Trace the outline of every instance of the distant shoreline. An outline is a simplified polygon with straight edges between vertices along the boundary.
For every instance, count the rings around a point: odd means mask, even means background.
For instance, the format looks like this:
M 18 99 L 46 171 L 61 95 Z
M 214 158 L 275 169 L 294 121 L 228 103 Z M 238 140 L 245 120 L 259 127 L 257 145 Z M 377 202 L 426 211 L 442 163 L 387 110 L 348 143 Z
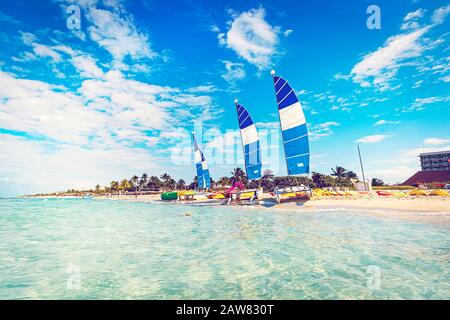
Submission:
M 426 214 L 429 213 L 448 213 L 450 216 L 450 198 L 446 197 L 415 197 L 398 199 L 385 197 L 371 198 L 365 198 L 361 199 L 346 197 L 326 197 L 314 198 L 299 205 L 295 201 L 285 202 L 279 204 L 275 204 L 274 197 L 267 193 L 266 192 L 255 206 L 260 207 L 266 207 L 276 209 L 304 210 L 325 209 L 345 209 L 374 210 L 390 210 L 402 213 L 409 212 Z M 111 197 L 101 196 L 96 199 L 105 199 L 131 201 L 171 203 L 172 202 L 160 201 L 160 195 L 140 195 L 136 196 L 130 195 L 124 195 L 120 196 L 116 195 Z M 189 204 L 201 203 L 207 205 L 207 201 L 198 200 L 192 201 L 180 201 L 180 203 Z M 246 207 L 249 202 L 243 201 L 241 206 Z M 211 204 L 220 204 L 219 201 L 211 201 Z M 273 202 L 273 205 L 267 206 L 267 202 Z

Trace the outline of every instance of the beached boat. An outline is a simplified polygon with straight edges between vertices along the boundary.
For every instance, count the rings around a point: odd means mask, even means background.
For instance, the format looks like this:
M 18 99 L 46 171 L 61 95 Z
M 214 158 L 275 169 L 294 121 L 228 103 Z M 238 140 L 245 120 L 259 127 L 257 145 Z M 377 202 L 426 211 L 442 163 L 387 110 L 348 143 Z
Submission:
M 197 143 L 194 132 L 192 132 L 192 137 L 194 153 L 194 159 L 196 168 L 197 176 L 197 190 L 172 191 L 161 193 L 161 200 L 175 200 L 179 201 L 186 200 L 194 200 L 198 197 L 206 196 L 205 195 L 204 191 L 211 187 L 211 181 L 209 171 L 206 160 L 203 153 L 200 149 Z
M 163 192 L 161 195 L 161 199 L 164 200 L 177 200 L 178 198 L 178 192 L 176 191 L 169 191 L 167 192 Z
M 197 175 L 197 179 L 198 189 L 203 190 L 210 189 L 211 186 L 210 175 L 206 160 L 203 153 L 198 146 L 195 136 L 195 132 L 192 132 L 192 136 L 194 149 L 194 158 L 196 167 Z
M 244 106 L 241 105 L 236 98 L 235 102 L 238 124 L 241 138 L 246 174 L 249 181 L 256 180 L 261 178 L 261 171 L 262 167 L 260 143 L 256 127 L 249 113 Z M 232 200 L 236 201 L 247 200 L 252 201 L 258 198 L 258 195 L 263 191 L 260 189 L 245 189 L 242 183 L 236 182 L 230 190 L 224 194 L 227 199 L 228 197 L 228 205 Z
M 274 83 L 276 99 L 282 135 L 283 144 L 287 170 L 288 175 L 308 174 L 310 171 L 310 155 L 308 133 L 305 116 L 301 105 L 294 91 L 287 81 L 281 77 L 276 75 L 273 69 L 271 73 Z M 307 195 L 301 198 L 309 198 L 311 195 L 311 188 L 302 184 L 300 186 L 281 188 L 276 187 L 274 191 L 275 196 L 278 203 L 284 198 L 292 199 L 294 195 Z
M 393 196 L 393 193 L 391 192 L 380 190 L 375 192 L 380 196 Z
M 197 143 L 194 132 L 192 132 L 192 137 L 194 153 L 194 159 L 196 168 L 197 176 L 197 189 L 178 192 L 178 196 L 177 201 L 188 200 L 196 200 L 196 198 L 205 196 L 205 190 L 210 189 L 211 187 L 211 182 L 210 175 L 206 160 L 203 153 L 200 149 Z

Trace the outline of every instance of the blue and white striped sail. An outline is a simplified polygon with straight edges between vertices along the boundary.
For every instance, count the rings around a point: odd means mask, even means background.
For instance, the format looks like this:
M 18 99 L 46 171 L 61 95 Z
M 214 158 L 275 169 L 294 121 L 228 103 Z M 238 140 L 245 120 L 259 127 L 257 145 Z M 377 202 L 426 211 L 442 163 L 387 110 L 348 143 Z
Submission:
M 210 176 L 208 167 L 204 156 L 202 151 L 200 150 L 196 141 L 194 133 L 192 133 L 193 142 L 194 148 L 194 159 L 196 167 L 198 188 L 201 189 L 209 189 L 211 185 L 210 180 Z
M 272 73 L 275 89 L 281 127 L 287 167 L 288 175 L 302 174 L 306 174 L 310 172 L 310 155 L 308 135 L 305 117 L 300 103 L 294 91 L 285 79 L 277 76 L 273 70 Z
M 261 157 L 260 142 L 258 136 L 256 128 L 250 115 L 246 109 L 236 101 L 235 101 L 238 118 L 238 122 L 240 130 L 245 162 L 245 167 L 248 179 L 252 180 L 261 178 L 261 166 L 262 168 Z

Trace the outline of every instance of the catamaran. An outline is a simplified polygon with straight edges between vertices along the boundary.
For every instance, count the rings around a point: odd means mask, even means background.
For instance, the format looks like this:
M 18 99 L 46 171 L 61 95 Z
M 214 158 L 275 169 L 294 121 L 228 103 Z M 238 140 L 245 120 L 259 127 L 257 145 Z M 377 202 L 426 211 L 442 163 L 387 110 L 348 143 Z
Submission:
M 308 133 L 305 116 L 301 105 L 294 91 L 287 81 L 281 77 L 276 75 L 273 69 L 271 73 L 274 83 L 276 99 L 282 135 L 287 171 L 288 175 L 308 174 L 310 171 L 310 155 Z M 275 187 L 274 194 L 278 203 L 284 198 L 310 197 L 311 193 L 311 188 L 302 184 L 299 186 L 295 186 L 284 188 Z
M 161 193 L 162 200 L 178 200 L 176 201 L 185 200 L 194 200 L 194 196 L 203 194 L 201 192 L 211 188 L 211 182 L 210 175 L 206 160 L 203 153 L 200 149 L 197 143 L 194 132 L 192 132 L 192 137 L 194 153 L 194 158 L 197 175 L 197 190 L 175 191 Z
M 178 192 L 178 201 L 183 200 L 194 200 L 194 195 L 200 195 L 202 191 L 204 191 L 211 188 L 211 182 L 210 175 L 206 160 L 203 153 L 200 149 L 197 143 L 194 132 L 192 132 L 192 137 L 194 152 L 194 159 L 196 168 L 197 176 L 197 191 L 190 190 L 188 191 L 184 191 Z
M 250 115 L 244 106 L 240 105 L 236 99 L 235 102 L 238 124 L 240 132 L 245 165 L 246 174 L 249 181 L 260 179 L 262 166 L 261 157 L 260 143 L 257 131 L 254 123 Z M 207 196 L 211 199 L 215 199 L 226 198 L 229 205 L 232 201 L 248 200 L 251 202 L 260 195 L 261 189 L 245 189 L 244 185 L 240 181 L 236 181 L 231 188 L 223 192 L 218 192 Z
M 249 181 L 256 180 L 261 178 L 261 171 L 262 167 L 260 143 L 256 127 L 249 113 L 244 106 L 241 105 L 236 98 L 235 103 L 238 123 L 241 139 L 244 158 L 246 175 Z M 260 189 L 245 190 L 239 190 L 239 191 L 230 193 L 228 203 L 230 203 L 232 199 L 239 200 L 247 199 L 252 201 L 259 196 Z
M 206 160 L 203 153 L 198 146 L 198 145 L 195 138 L 195 134 L 196 133 L 192 132 L 192 136 L 194 148 L 194 158 L 196 167 L 197 175 L 197 179 L 198 189 L 203 190 L 210 189 L 211 186 L 211 182 L 210 175 Z

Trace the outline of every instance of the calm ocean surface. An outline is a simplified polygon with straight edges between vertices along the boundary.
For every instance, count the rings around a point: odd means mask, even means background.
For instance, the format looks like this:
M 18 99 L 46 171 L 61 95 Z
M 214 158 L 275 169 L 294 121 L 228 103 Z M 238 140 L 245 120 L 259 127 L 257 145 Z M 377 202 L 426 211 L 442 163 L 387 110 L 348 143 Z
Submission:
M 450 250 L 449 228 L 441 225 L 402 221 L 362 213 L 331 211 L 298 213 L 286 211 L 279 213 L 269 209 L 246 209 L 226 207 L 195 207 L 182 205 L 99 200 L 25 199 L 0 199 L 0 299 L 192 299 L 367 299 L 417 299 L 450 299 Z

